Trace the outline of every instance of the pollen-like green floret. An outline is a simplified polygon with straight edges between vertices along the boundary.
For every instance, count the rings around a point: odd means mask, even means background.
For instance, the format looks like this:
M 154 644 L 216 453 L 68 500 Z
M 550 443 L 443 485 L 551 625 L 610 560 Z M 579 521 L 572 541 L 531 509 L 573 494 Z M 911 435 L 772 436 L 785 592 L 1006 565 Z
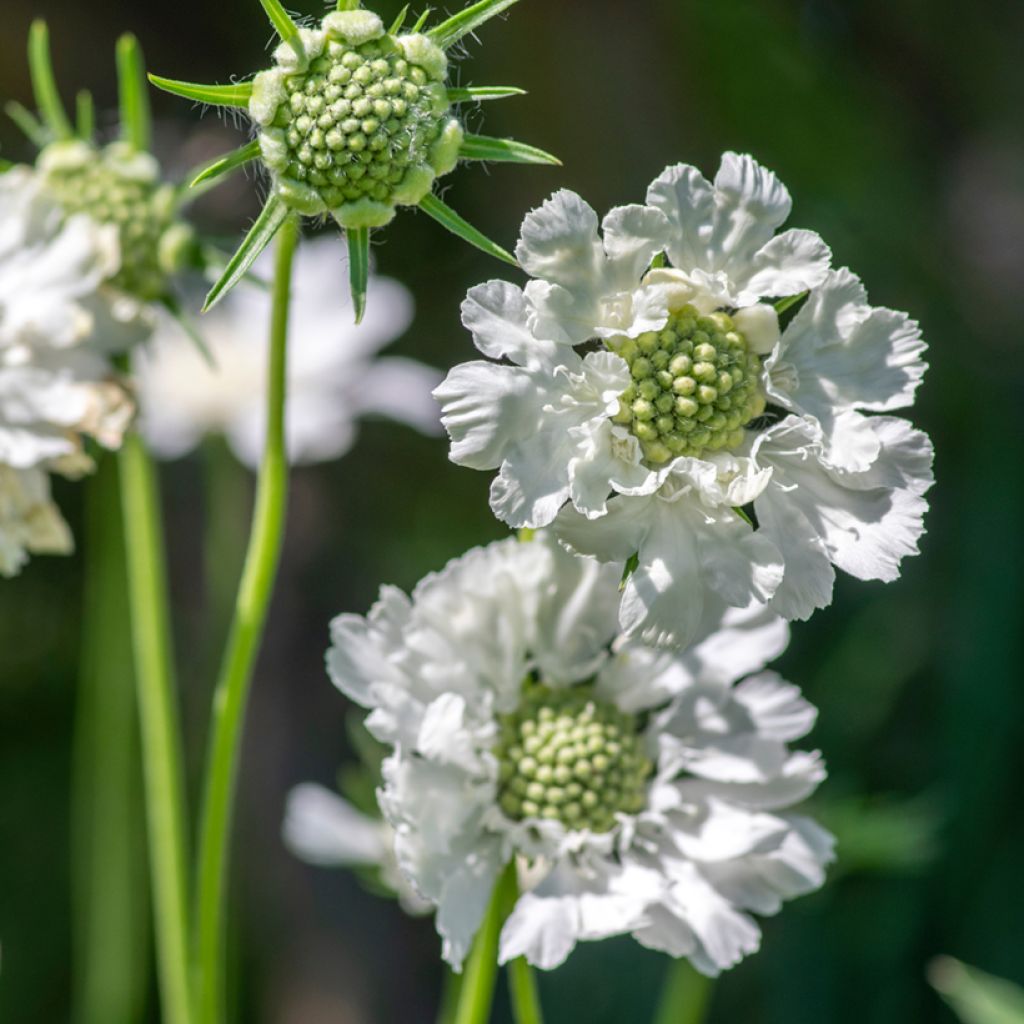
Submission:
M 661 332 L 647 332 L 636 338 L 612 338 L 607 345 L 628 364 L 633 382 L 621 396 L 619 409 L 613 421 L 630 429 L 639 440 L 645 459 L 658 465 L 678 456 L 698 456 L 705 452 L 737 447 L 743 440 L 743 426 L 763 412 L 766 404 L 759 385 L 760 361 L 726 312 L 717 312 L 704 316 L 688 305 L 673 313 Z
M 536 817 L 559 821 L 568 828 L 604 832 L 614 827 L 617 813 L 636 814 L 646 805 L 646 786 L 653 767 L 645 755 L 636 717 L 594 697 L 593 685 L 585 684 L 559 690 L 539 684 L 527 684 L 519 710 L 500 718 L 500 737 L 494 751 L 500 766 L 499 803 L 504 813 L 514 820 Z

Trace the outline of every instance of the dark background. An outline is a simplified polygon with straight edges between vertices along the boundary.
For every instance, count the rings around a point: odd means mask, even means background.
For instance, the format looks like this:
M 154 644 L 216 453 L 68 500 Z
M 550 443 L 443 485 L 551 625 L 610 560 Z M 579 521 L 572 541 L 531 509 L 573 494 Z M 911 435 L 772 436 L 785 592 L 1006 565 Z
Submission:
M 932 366 L 913 416 L 935 439 L 937 481 L 922 554 L 891 587 L 839 578 L 834 605 L 796 628 L 781 668 L 822 710 L 812 741 L 830 761 L 819 812 L 840 833 L 840 860 L 827 887 L 766 922 L 764 949 L 719 982 L 710 1019 L 719 1023 L 950 1021 L 925 982 L 925 964 L 943 952 L 1024 983 L 1024 752 L 1024 687 L 1021 682 L 1021 283 L 1024 278 L 1024 80 L 1020 59 L 1024 6 L 993 1 L 963 7 L 920 0 L 635 2 L 526 0 L 484 29 L 455 73 L 463 84 L 519 84 L 530 94 L 469 112 L 470 126 L 527 140 L 561 155 L 564 168 L 465 167 L 445 181 L 446 199 L 493 238 L 511 247 L 521 215 L 561 184 L 577 190 L 598 209 L 641 200 L 647 184 L 668 162 L 692 161 L 712 176 L 723 148 L 749 151 L 779 173 L 796 198 L 792 224 L 817 230 L 865 281 L 874 303 L 911 311 L 923 324 Z M 321 670 L 328 619 L 340 610 L 366 611 L 382 580 L 406 587 L 470 546 L 502 535 L 486 508 L 488 475 L 452 467 L 444 443 L 380 421 L 365 425 L 358 447 L 339 463 L 296 471 L 284 564 L 255 685 L 244 755 L 236 850 L 236 966 L 241 1020 L 271 1024 L 430 1021 L 439 985 L 438 943 L 430 925 L 365 892 L 351 875 L 309 869 L 289 857 L 278 837 L 285 793 L 298 780 L 330 781 L 346 758 L 345 705 Z M 68 1020 L 72 982 L 69 787 L 84 578 L 81 554 L 70 560 L 36 558 L 16 580 L 0 582 L 0 1019 L 11 1024 Z M 226 81 L 263 67 L 269 30 L 257 2 L 5 0 L 0 50 L 0 97 L 31 105 L 23 45 L 32 16 L 48 18 L 64 96 L 88 85 L 107 111 L 114 105 L 113 44 L 123 29 L 138 33 L 152 69 L 183 80 Z M 419 304 L 416 323 L 394 350 L 445 368 L 472 355 L 457 309 L 467 287 L 504 270 L 448 236 L 423 216 L 403 215 L 375 247 L 379 269 L 406 282 Z M 194 458 L 165 467 L 165 494 L 191 761 L 201 752 L 218 602 L 203 584 L 204 461 Z M 666 960 L 624 940 L 581 948 L 540 986 L 551 1021 L 638 1022 L 647 1020 Z M 240 128 L 166 95 L 153 95 L 160 152 L 170 176 L 242 141 Z M 195 207 L 205 230 L 235 238 L 258 209 L 253 181 L 238 176 Z M 214 504 L 227 536 L 246 533 L 248 477 L 238 469 L 234 494 Z M 81 538 L 83 486 L 61 486 L 58 497 Z M 31 158 L 12 125 L 0 126 L 3 155 Z M 380 0 L 386 22 L 400 3 Z

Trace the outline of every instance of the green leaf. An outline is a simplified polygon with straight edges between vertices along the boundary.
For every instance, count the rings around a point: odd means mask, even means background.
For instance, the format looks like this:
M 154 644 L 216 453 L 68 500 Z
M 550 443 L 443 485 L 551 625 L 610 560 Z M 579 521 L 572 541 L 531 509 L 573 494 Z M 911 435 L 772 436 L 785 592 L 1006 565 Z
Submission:
M 198 248 L 196 268 L 202 271 L 205 279 L 211 283 L 215 283 L 223 273 L 230 261 L 230 253 L 211 243 L 205 243 Z M 253 285 L 268 293 L 271 288 L 270 282 L 264 278 L 257 275 L 250 270 L 244 276 L 245 284 Z
M 526 95 L 526 90 L 515 87 L 485 86 L 481 87 L 449 87 L 446 92 L 451 103 L 461 102 L 482 101 L 508 97 Z
M 40 115 L 53 136 L 58 139 L 71 139 L 75 134 L 63 106 L 56 84 L 51 60 L 48 28 L 45 22 L 38 19 L 31 24 L 29 35 L 28 56 L 32 85 Z
M 151 144 L 151 116 L 147 91 L 143 56 L 136 37 L 127 32 L 118 39 L 116 47 L 116 57 L 122 139 L 141 151 L 148 151 Z
M 194 176 L 190 182 L 189 187 L 193 188 L 204 182 L 221 176 L 251 161 L 260 155 L 260 145 L 258 139 L 253 141 L 235 150 L 216 159 L 208 164 Z
M 561 166 L 561 161 L 552 155 L 535 147 L 510 139 L 503 139 L 466 133 L 459 151 L 460 159 L 554 165 Z
M 432 12 L 432 8 L 428 7 L 423 10 L 423 11 L 410 31 L 413 34 L 419 33 L 424 26 L 429 17 Z
M 346 236 L 348 245 L 350 286 L 354 307 L 356 324 L 361 323 L 365 311 L 369 272 L 369 260 L 370 228 L 346 228 Z
M 433 194 L 428 194 L 419 202 L 419 208 L 452 233 L 484 252 L 515 267 L 520 266 L 515 258 L 508 252 L 489 239 Z
M 290 44 L 300 57 L 304 54 L 297 26 L 280 2 L 280 0 L 259 0 L 262 6 L 275 30 L 283 41 Z
M 193 321 L 188 317 L 176 296 L 169 294 L 162 297 L 160 301 L 163 306 L 179 325 L 189 339 L 195 346 L 200 355 L 210 368 L 216 370 L 217 364 L 212 352 Z
M 27 108 L 15 101 L 10 101 L 5 104 L 4 110 L 15 124 L 36 147 L 41 148 L 51 141 L 51 136 L 46 128 Z
M 400 11 L 389 28 L 387 34 L 393 36 L 399 33 L 405 21 L 408 14 L 409 5 L 407 3 Z
M 148 74 L 149 81 L 159 89 L 181 97 L 212 105 L 243 108 L 247 107 L 253 90 L 252 81 L 225 85 L 211 85 L 172 80 L 152 74 Z
M 228 262 L 221 277 L 207 295 L 202 311 L 206 312 L 213 308 L 228 291 L 242 278 L 262 252 L 267 247 L 290 214 L 289 208 L 277 195 L 272 195 L 267 201 L 262 211 L 238 249 Z
M 83 141 L 91 142 L 95 131 L 95 108 L 92 94 L 87 90 L 80 90 L 76 97 L 76 130 L 78 135 Z
M 803 301 L 808 295 L 809 291 L 805 291 L 798 294 L 786 297 L 779 300 L 772 305 L 778 315 L 780 315 L 798 303 Z
M 943 956 L 932 961 L 928 970 L 928 980 L 965 1024 L 1024 1024 L 1024 990 L 1011 982 L 970 967 L 950 957 Z
M 620 580 L 619 587 L 620 592 L 624 589 L 629 578 L 636 570 L 639 564 L 639 560 L 638 553 L 634 552 L 625 562 Z
M 514 4 L 518 0 L 481 0 L 431 29 L 427 34 L 434 43 L 443 48 L 448 48 L 460 39 Z

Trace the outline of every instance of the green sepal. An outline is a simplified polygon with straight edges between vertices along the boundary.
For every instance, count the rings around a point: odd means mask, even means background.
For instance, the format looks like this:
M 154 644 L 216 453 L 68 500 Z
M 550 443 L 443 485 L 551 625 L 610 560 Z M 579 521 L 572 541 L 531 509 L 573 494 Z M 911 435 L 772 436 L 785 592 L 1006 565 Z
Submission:
M 541 164 L 561 166 L 561 161 L 556 157 L 540 149 L 512 139 L 503 139 L 466 133 L 464 137 L 459 152 L 460 159 L 471 160 Z
M 348 246 L 350 287 L 354 308 L 356 325 L 362 321 L 365 311 L 369 272 L 370 227 L 350 228 L 345 231 Z
M 477 102 L 508 97 L 526 95 L 526 90 L 516 87 L 482 86 L 480 87 L 448 87 L 447 94 L 450 102 Z
M 28 59 L 33 90 L 40 115 L 52 135 L 58 139 L 70 139 L 74 137 L 74 131 L 66 113 L 57 88 L 51 59 L 48 28 L 45 21 L 37 18 L 30 27 L 28 49 Z
M 407 3 L 400 11 L 389 28 L 386 34 L 393 36 L 397 35 L 401 30 L 408 14 L 409 5 Z
M 41 149 L 52 140 L 46 127 L 26 108 L 16 101 L 10 101 L 5 104 L 4 109 L 8 116 L 30 141 L 36 146 Z
M 432 8 L 428 7 L 423 10 L 423 11 L 415 23 L 410 30 L 411 34 L 416 34 L 421 31 L 433 10 Z
M 119 38 L 116 45 L 116 58 L 122 139 L 139 151 L 148 151 L 151 145 L 151 119 L 143 56 L 136 37 L 127 32 Z
M 624 565 L 620 580 L 619 587 L 620 592 L 624 589 L 630 577 L 637 569 L 639 565 L 639 557 L 637 552 L 633 552 L 626 561 Z
M 514 4 L 518 0 L 480 0 L 431 29 L 427 34 L 434 43 L 443 49 L 451 46 L 468 33 L 472 32 L 489 20 Z
M 76 131 L 79 138 L 88 143 L 92 143 L 95 129 L 95 107 L 92 94 L 87 90 L 80 90 L 76 96 Z
M 193 321 L 188 317 L 176 296 L 168 294 L 160 298 L 160 303 L 178 324 L 189 339 L 194 345 L 202 358 L 211 369 L 216 370 L 217 364 L 212 352 Z
M 480 250 L 515 267 L 519 266 L 514 256 L 488 238 L 433 194 L 428 194 L 418 203 L 418 207 L 449 231 Z
M 187 99 L 218 106 L 246 108 L 252 94 L 253 86 L 251 81 L 226 85 L 211 85 L 172 80 L 149 73 L 148 78 L 151 84 L 164 91 Z
M 297 25 L 282 5 L 279 0 L 259 0 L 271 23 L 277 33 L 283 41 L 299 48 L 298 52 L 301 56 L 301 44 Z
M 202 183 L 219 177 L 251 161 L 260 155 L 260 145 L 258 140 L 254 140 L 247 144 L 210 162 L 196 174 L 189 183 L 189 188 L 194 188 Z
M 260 214 L 245 238 L 226 266 L 222 275 L 207 295 L 202 312 L 208 312 L 242 278 L 262 252 L 268 246 L 291 212 L 289 207 L 277 195 L 271 195 Z
M 775 302 L 773 307 L 777 315 L 780 315 L 798 303 L 802 302 L 810 294 L 806 290 L 795 295 L 785 297 Z

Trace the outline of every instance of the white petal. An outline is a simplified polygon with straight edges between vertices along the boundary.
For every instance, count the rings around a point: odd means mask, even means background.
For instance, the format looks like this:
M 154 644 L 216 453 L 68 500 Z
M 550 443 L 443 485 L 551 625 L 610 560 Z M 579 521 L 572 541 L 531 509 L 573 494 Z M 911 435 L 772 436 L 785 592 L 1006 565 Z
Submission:
M 761 850 L 766 851 L 776 848 L 787 832 L 786 822 L 776 816 L 736 807 L 711 797 L 705 805 L 705 812 L 700 819 L 687 821 L 680 815 L 672 816 L 671 840 L 684 857 L 703 862 L 717 862 L 748 856 Z
M 817 717 L 817 709 L 803 698 L 799 688 L 786 682 L 776 672 L 764 672 L 743 680 L 733 690 L 734 698 L 749 711 L 758 731 L 765 736 L 782 741 L 791 741 L 805 736 L 812 729 Z
M 773 307 L 764 303 L 758 303 L 735 311 L 732 317 L 737 329 L 743 333 L 750 351 L 763 355 L 771 352 L 780 339 L 780 333 L 777 313 Z
M 320 785 L 305 783 L 294 787 L 289 794 L 283 831 L 286 844 L 295 855 L 309 863 L 324 866 L 379 865 L 385 856 L 385 849 L 382 823 L 367 817 L 342 798 Z
M 502 865 L 499 843 L 493 841 L 472 853 L 446 880 L 438 904 L 436 919 L 437 930 L 443 939 L 442 957 L 455 969 L 459 970 L 482 920 Z
M 735 281 L 752 297 L 778 297 L 794 295 L 819 286 L 825 278 L 831 261 L 831 250 L 816 233 L 801 229 L 790 229 L 777 235 L 760 248 L 753 256 L 747 274 L 736 274 Z
M 574 902 L 569 899 L 539 898 L 530 892 L 519 898 L 501 933 L 499 963 L 505 963 L 519 956 L 525 956 L 530 964 L 543 969 L 552 969 L 563 963 L 574 947 L 578 937 L 579 925 Z
M 646 202 L 666 215 L 670 226 L 670 233 L 667 239 L 667 250 L 674 266 L 683 271 L 695 268 L 710 269 L 705 238 L 715 210 L 715 196 L 711 185 L 694 166 L 683 164 L 667 167 L 648 189 Z
M 507 282 L 493 280 L 471 289 L 462 305 L 462 322 L 472 333 L 477 349 L 493 359 L 507 357 L 519 365 L 526 365 L 531 362 L 532 354 L 543 344 L 533 337 L 528 326 L 528 306 L 522 290 Z
M 648 206 L 630 205 L 612 209 L 602 223 L 603 240 L 609 263 L 606 273 L 608 284 L 620 290 L 627 290 L 636 288 L 644 271 L 648 268 L 653 257 L 664 248 L 670 229 L 668 220 L 664 213 Z

